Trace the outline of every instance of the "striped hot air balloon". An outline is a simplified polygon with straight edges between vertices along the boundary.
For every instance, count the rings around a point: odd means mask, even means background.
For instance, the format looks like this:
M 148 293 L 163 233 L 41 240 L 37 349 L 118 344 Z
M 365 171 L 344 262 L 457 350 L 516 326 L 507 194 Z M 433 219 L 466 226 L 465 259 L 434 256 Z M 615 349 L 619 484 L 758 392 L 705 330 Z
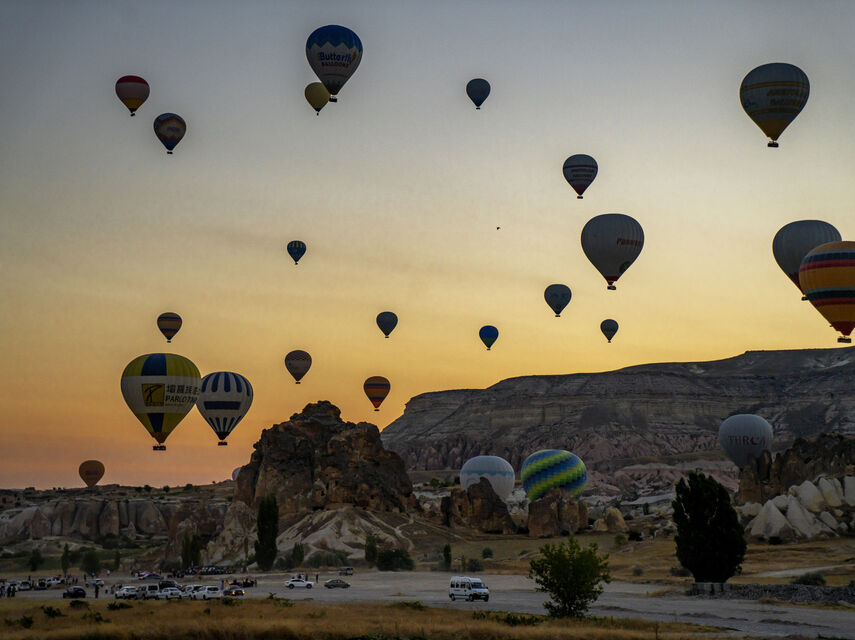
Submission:
M 287 354 L 284 360 L 285 366 L 289 373 L 294 377 L 296 384 L 300 384 L 301 379 L 304 377 L 311 367 L 312 363 L 312 358 L 308 352 L 301 350 L 293 350 Z
M 166 312 L 159 315 L 157 319 L 157 327 L 166 338 L 168 343 L 171 343 L 171 340 L 181 328 L 182 324 L 182 319 L 178 314 L 171 312 Z
M 806 297 L 814 306 L 842 336 L 838 337 L 838 342 L 851 343 L 850 335 L 855 325 L 855 241 L 840 241 L 822 244 L 809 252 L 802 261 L 799 271 L 799 283 Z
M 253 390 L 248 380 L 240 374 L 225 371 L 211 373 L 202 378 L 201 389 L 196 404 L 197 408 L 202 416 L 212 428 L 219 439 L 218 445 L 223 446 L 227 445 L 226 438 L 243 418 L 250 408 L 253 398 Z
M 379 407 L 390 392 L 390 383 L 387 378 L 380 376 L 371 376 L 364 383 L 364 392 L 375 408 L 375 411 L 379 411 Z
M 521 467 L 520 474 L 523 485 L 529 500 L 534 501 L 541 497 L 554 488 L 559 488 L 570 493 L 574 497 L 580 496 L 587 482 L 587 472 L 583 461 L 573 453 L 563 450 L 540 450 L 528 456 Z
M 171 155 L 174 149 L 182 139 L 186 133 L 186 122 L 179 115 L 172 113 L 164 113 L 156 117 L 153 124 L 155 134 L 167 150 L 167 154 Z
M 124 105 L 128 108 L 131 116 L 135 116 L 136 110 L 148 99 L 150 92 L 150 88 L 148 83 L 141 77 L 132 75 L 122 76 L 116 83 L 115 90 L 117 96 Z
M 575 154 L 566 159 L 563 166 L 563 174 L 566 180 L 577 194 L 577 199 L 582 199 L 585 191 L 596 178 L 598 171 L 598 166 L 596 160 L 588 154 Z
M 810 85 L 807 75 L 799 68 L 789 63 L 772 63 L 759 66 L 748 73 L 743 80 L 739 92 L 741 104 L 746 113 L 770 140 L 768 147 L 778 147 L 777 140 L 790 123 L 795 119 L 807 103 L 810 91 Z
M 307 247 L 304 242 L 298 240 L 294 240 L 287 243 L 286 250 L 290 257 L 294 260 L 295 266 L 297 265 L 299 261 L 306 252 Z

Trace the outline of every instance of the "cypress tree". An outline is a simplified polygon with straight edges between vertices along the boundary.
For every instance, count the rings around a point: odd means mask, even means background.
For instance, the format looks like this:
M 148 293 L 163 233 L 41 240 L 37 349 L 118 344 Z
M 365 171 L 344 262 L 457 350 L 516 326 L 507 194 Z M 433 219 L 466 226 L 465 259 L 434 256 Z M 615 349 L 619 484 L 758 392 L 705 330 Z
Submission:
M 259 502 L 257 524 L 258 538 L 254 546 L 257 565 L 266 572 L 271 569 L 276 558 L 277 550 L 276 541 L 279 531 L 278 524 L 279 516 L 278 507 L 275 495 L 271 494 L 262 498 Z

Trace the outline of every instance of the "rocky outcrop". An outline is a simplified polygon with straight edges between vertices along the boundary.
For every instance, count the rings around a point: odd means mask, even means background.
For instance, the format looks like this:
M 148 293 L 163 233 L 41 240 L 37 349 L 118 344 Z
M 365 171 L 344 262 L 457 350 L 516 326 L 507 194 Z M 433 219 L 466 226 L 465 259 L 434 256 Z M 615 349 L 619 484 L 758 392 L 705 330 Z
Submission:
M 486 533 L 512 534 L 516 532 L 516 527 L 509 513 L 507 506 L 495 492 L 487 479 L 483 477 L 477 483 L 469 486 L 465 491 L 458 488 L 451 491 L 450 495 L 442 498 L 440 509 L 444 526 L 462 526 Z
M 723 419 L 735 413 L 758 413 L 774 425 L 776 446 L 782 447 L 797 438 L 833 431 L 855 434 L 855 388 L 850 384 L 855 372 L 855 348 L 838 349 L 755 352 L 713 362 L 643 365 L 605 373 L 523 377 L 504 380 L 484 390 L 463 390 L 428 393 L 411 398 L 403 415 L 382 431 L 383 444 L 402 455 L 410 469 L 458 469 L 468 457 L 483 454 L 502 455 L 517 469 L 528 454 L 541 448 L 565 448 L 579 455 L 601 477 L 614 478 L 619 470 L 634 464 L 708 450 L 718 452 L 717 428 Z M 647 487 L 649 494 L 670 490 L 671 477 L 663 478 L 658 484 Z M 843 472 L 827 469 L 827 473 L 843 476 Z
M 324 401 L 307 405 L 301 413 L 293 415 L 288 421 L 264 430 L 256 444 L 249 463 L 242 468 L 237 478 L 234 499 L 256 508 L 258 499 L 270 493 L 276 496 L 281 517 L 291 514 L 350 505 L 377 512 L 418 510 L 418 504 L 402 460 L 397 454 L 384 449 L 377 426 L 367 423 L 342 422 L 339 409 L 330 403 Z
M 774 457 L 767 452 L 745 466 L 741 471 L 737 498 L 738 502 L 764 502 L 773 497 L 787 492 L 789 487 L 826 475 L 830 477 L 855 476 L 855 436 L 836 434 L 823 434 L 811 439 L 796 439 L 788 449 Z M 843 487 L 834 487 L 830 490 L 843 494 Z
M 581 500 L 574 499 L 569 493 L 556 488 L 529 504 L 527 525 L 529 537 L 540 538 L 571 535 L 582 529 L 587 528 L 588 522 L 588 512 L 586 504 Z
M 607 507 L 604 512 L 602 518 L 596 519 L 592 527 L 595 532 L 626 533 L 629 529 L 620 511 L 614 507 Z

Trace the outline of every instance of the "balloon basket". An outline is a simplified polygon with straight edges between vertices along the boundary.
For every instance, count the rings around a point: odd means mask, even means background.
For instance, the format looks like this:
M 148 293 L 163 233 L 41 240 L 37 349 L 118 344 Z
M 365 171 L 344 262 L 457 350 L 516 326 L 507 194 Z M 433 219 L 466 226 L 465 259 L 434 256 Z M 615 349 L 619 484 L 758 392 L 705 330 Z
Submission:
M 164 445 L 154 445 L 153 448 L 154 451 L 164 451 L 166 450 L 166 446 Z
M 219 441 L 218 444 L 218 446 L 226 446 L 229 444 L 225 441 Z
M 374 410 L 375 412 L 379 412 L 379 408 L 375 408 Z
M 837 342 L 839 343 L 843 343 L 848 344 L 852 342 L 851 338 L 842 336 L 837 338 Z
M 772 148 L 778 148 L 779 146 L 779 145 L 776 141 L 772 141 L 767 144 L 767 147 Z
M 557 318 L 560 318 L 560 314 L 555 314 L 556 319 Z
M 607 290 L 616 290 L 616 286 L 612 284 L 611 284 L 607 286 Z
M 171 151 L 167 151 L 167 155 L 171 155 L 174 153 Z
M 806 296 L 802 296 L 801 300 L 804 301 L 808 301 L 808 297 Z
M 337 97 L 333 95 L 331 95 L 329 99 L 329 102 L 336 103 L 337 101 Z
M 295 384 L 299 385 L 300 383 L 301 385 L 300 381 L 295 381 Z
M 134 117 L 136 115 L 135 112 L 131 112 L 130 115 L 132 117 Z
M 387 335 L 383 337 L 385 337 L 385 339 L 389 339 L 389 336 Z
M 581 195 L 577 195 L 577 199 L 583 199 L 583 196 Z

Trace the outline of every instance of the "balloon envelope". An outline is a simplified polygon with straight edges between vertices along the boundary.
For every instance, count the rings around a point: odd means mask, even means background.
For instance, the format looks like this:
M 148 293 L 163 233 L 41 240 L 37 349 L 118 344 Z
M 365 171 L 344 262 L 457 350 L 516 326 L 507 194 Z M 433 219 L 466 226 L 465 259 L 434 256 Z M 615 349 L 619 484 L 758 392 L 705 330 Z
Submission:
M 497 339 L 499 335 L 498 329 L 494 326 L 490 325 L 484 325 L 479 331 L 479 337 L 485 345 L 488 351 Z
M 398 319 L 395 313 L 387 311 L 379 313 L 376 319 L 376 323 L 379 328 L 386 338 L 388 338 L 390 334 L 395 328 L 398 322 Z
M 752 414 L 736 414 L 723 421 L 719 428 L 719 442 L 728 456 L 741 469 L 748 461 L 749 457 L 757 458 L 764 450 L 771 451 L 772 437 L 772 426 L 762 417 Z
M 594 180 L 598 172 L 598 165 L 594 158 L 586 154 L 575 154 L 566 159 L 563 166 L 563 173 L 566 180 L 577 194 L 577 199 L 582 199 L 582 195 Z
M 306 252 L 306 245 L 303 241 L 295 240 L 288 243 L 286 249 L 288 253 L 295 263 L 296 266 L 299 261 Z
M 465 462 L 460 471 L 460 480 L 461 488 L 465 491 L 469 486 L 479 483 L 481 476 L 487 479 L 497 495 L 504 500 L 513 492 L 515 481 L 515 472 L 510 463 L 501 457 L 481 455 L 471 458 Z
M 308 352 L 301 350 L 293 350 L 287 354 L 284 361 L 286 369 L 294 378 L 297 384 L 300 384 L 300 380 L 304 377 L 311 367 L 312 359 Z
M 128 109 L 133 117 L 136 111 L 147 99 L 150 93 L 150 88 L 147 82 L 141 77 L 132 75 L 122 76 L 116 83 L 115 88 L 116 95 Z
M 799 280 L 799 269 L 802 261 L 811 250 L 824 243 L 841 241 L 841 236 L 837 229 L 828 223 L 818 220 L 802 220 L 787 224 L 778 231 L 773 240 L 773 254 L 776 261 L 779 266 L 801 291 L 801 286 Z
M 360 39 L 353 31 L 345 27 L 337 25 L 327 25 L 317 29 L 311 33 L 306 42 L 306 55 L 310 66 L 329 93 L 334 96 L 338 94 L 341 88 L 353 74 L 361 62 L 363 51 L 363 47 Z
M 610 319 L 606 319 L 601 323 L 600 327 L 601 331 L 610 343 L 612 339 L 617 332 L 619 327 L 617 321 Z
M 80 476 L 87 486 L 87 487 L 91 487 L 98 483 L 105 473 L 105 467 L 100 461 L 94 460 L 88 460 L 81 463 L 78 470 Z
M 182 319 L 178 314 L 171 312 L 166 312 L 159 315 L 157 319 L 157 327 L 166 338 L 168 343 L 172 341 L 170 340 L 175 336 L 182 326 Z
M 749 72 L 743 80 L 740 89 L 740 101 L 746 113 L 772 141 L 768 146 L 777 147 L 777 139 L 804 107 L 809 97 L 810 87 L 808 78 L 804 72 L 796 66 L 785 63 L 770 63 L 758 67 Z
M 476 106 L 476 109 L 479 109 L 489 95 L 491 88 L 489 82 L 481 78 L 476 78 L 468 82 L 466 88 L 466 92 L 468 96 Z
M 559 488 L 575 497 L 579 496 L 584 489 L 587 482 L 587 472 L 583 461 L 573 453 L 563 450 L 541 450 L 532 454 L 523 462 L 520 472 L 521 479 L 529 500 L 534 501 L 541 497 L 553 488 Z
M 633 218 L 623 214 L 611 213 L 597 216 L 588 221 L 582 230 L 581 241 L 583 250 L 588 259 L 606 280 L 609 289 L 615 289 L 614 284 L 639 256 L 644 244 L 644 235 L 641 225 Z
M 238 467 L 233 470 L 233 471 L 231 475 L 232 481 L 236 481 L 239 474 L 243 467 Z
M 849 336 L 855 326 L 855 241 L 840 241 L 823 244 L 811 250 L 801 263 L 799 274 L 799 282 L 806 297 L 831 325 L 845 337 L 838 338 L 838 342 L 849 342 Z
M 374 407 L 377 412 L 380 406 L 390 391 L 390 384 L 389 380 L 381 376 L 371 376 L 364 383 L 364 392 Z
M 253 390 L 248 380 L 240 374 L 224 371 L 211 373 L 202 378 L 200 392 L 196 402 L 197 408 L 202 416 L 211 427 L 222 443 L 243 418 L 250 408 L 253 398 Z
M 128 406 L 140 422 L 157 442 L 162 445 L 170 434 L 195 404 L 200 390 L 201 378 L 197 367 L 188 359 L 175 354 L 155 353 L 140 356 L 131 361 L 124 369 L 121 380 L 121 391 Z
M 330 94 L 321 82 L 315 82 L 307 85 L 304 91 L 304 95 L 307 101 L 314 110 L 319 114 L 320 110 L 330 101 Z
M 185 135 L 186 131 L 186 124 L 184 120 L 176 114 L 170 113 L 164 113 L 156 117 L 153 124 L 155 134 L 167 150 L 167 154 L 171 154 L 173 150 Z
M 560 313 L 567 305 L 571 299 L 572 295 L 571 290 L 566 285 L 560 284 L 552 284 L 545 289 L 544 296 L 545 300 L 548 305 L 554 312 L 556 317 L 560 317 Z

